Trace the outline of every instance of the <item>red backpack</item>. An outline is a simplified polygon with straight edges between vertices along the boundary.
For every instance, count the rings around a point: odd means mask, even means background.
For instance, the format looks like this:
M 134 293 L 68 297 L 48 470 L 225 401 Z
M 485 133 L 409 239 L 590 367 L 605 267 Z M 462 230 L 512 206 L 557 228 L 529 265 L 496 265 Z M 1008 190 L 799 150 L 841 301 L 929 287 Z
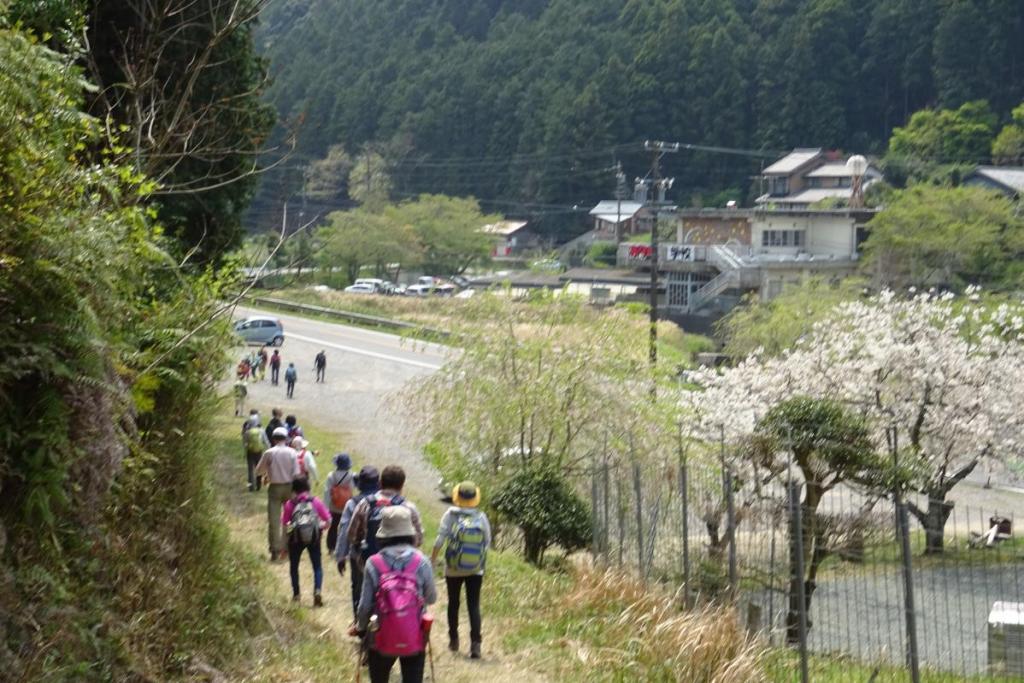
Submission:
M 353 493 L 351 477 L 346 475 L 333 485 L 330 490 L 330 494 L 331 506 L 337 510 L 343 510 L 348 502 L 352 497 Z
M 391 568 L 380 554 L 373 555 L 370 560 L 376 568 L 380 577 L 379 585 L 375 597 L 375 612 L 378 617 L 379 627 L 375 634 L 373 648 L 382 655 L 400 657 L 418 654 L 424 650 L 424 638 L 421 623 L 424 602 L 419 592 L 416 572 L 420 562 L 420 555 L 415 552 L 409 563 L 401 570 Z

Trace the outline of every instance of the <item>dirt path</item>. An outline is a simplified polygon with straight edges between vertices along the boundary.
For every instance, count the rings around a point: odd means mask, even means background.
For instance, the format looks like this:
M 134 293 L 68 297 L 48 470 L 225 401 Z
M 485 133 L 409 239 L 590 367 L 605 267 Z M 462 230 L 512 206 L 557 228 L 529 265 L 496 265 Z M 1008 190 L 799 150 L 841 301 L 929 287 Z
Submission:
M 327 443 L 313 445 L 326 451 L 348 450 L 358 465 L 369 462 L 379 466 L 392 463 L 403 465 L 408 474 L 407 494 L 426 513 L 438 517 L 445 507 L 435 496 L 436 475 L 420 456 L 417 448 L 401 437 L 404 427 L 385 407 L 388 396 L 416 377 L 424 377 L 429 369 L 340 352 L 328 352 L 328 382 L 315 384 L 308 367 L 320 346 L 314 342 L 288 340 L 283 353 L 287 362 L 293 358 L 302 371 L 294 399 L 286 400 L 283 383 L 276 387 L 265 381 L 250 385 L 248 407 L 258 408 L 266 421 L 274 405 L 297 415 L 300 423 Z M 439 600 L 432 610 L 436 619 L 432 640 L 437 681 L 475 683 L 513 680 L 519 683 L 549 680 L 527 667 L 526 655 L 501 651 L 500 625 L 487 620 L 487 592 L 501 589 L 485 583 L 483 599 L 484 629 L 484 657 L 480 660 L 468 660 L 468 624 L 463 606 L 461 636 L 464 651 L 457 654 L 447 651 L 446 592 L 441 578 L 438 585 Z M 288 564 L 264 564 L 278 588 L 268 610 L 270 614 L 300 609 L 311 625 L 311 636 L 324 641 L 324 647 L 339 648 L 353 655 L 345 660 L 354 662 L 353 642 L 345 635 L 352 620 L 349 576 L 340 577 L 325 550 L 323 595 L 325 608 L 312 608 L 312 569 L 304 556 L 301 571 L 302 603 L 297 607 L 292 603 Z M 266 498 L 264 493 L 250 494 L 244 488 L 245 472 L 241 457 L 226 457 L 219 462 L 218 477 L 221 490 L 228 491 L 226 503 L 232 515 L 232 535 L 259 557 L 266 558 Z M 354 680 L 354 667 L 350 666 L 325 680 Z M 318 462 L 323 477 L 330 469 L 329 454 Z M 396 667 L 391 681 L 400 680 Z M 433 538 L 425 540 L 426 549 L 433 543 Z

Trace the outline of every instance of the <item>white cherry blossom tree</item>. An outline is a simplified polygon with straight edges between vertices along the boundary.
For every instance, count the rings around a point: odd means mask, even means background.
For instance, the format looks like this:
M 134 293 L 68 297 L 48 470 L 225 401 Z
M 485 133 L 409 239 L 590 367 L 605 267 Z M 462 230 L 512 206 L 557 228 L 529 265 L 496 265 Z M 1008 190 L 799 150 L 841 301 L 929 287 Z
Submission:
M 728 438 L 738 440 L 754 433 L 760 417 L 790 397 L 803 396 L 840 401 L 869 422 L 877 444 L 898 464 L 906 486 L 928 497 L 924 509 L 912 504 L 908 507 L 926 530 L 926 553 L 942 552 L 944 525 L 954 507 L 948 493 L 984 459 L 999 459 L 1019 452 L 1024 422 L 1024 311 L 1019 304 L 983 302 L 975 291 L 957 299 L 951 294 L 913 293 L 903 297 L 887 291 L 869 298 L 841 304 L 782 356 L 765 359 L 756 354 L 725 371 L 703 370 L 690 377 L 701 388 L 683 397 L 684 408 L 695 410 L 710 439 L 723 427 Z

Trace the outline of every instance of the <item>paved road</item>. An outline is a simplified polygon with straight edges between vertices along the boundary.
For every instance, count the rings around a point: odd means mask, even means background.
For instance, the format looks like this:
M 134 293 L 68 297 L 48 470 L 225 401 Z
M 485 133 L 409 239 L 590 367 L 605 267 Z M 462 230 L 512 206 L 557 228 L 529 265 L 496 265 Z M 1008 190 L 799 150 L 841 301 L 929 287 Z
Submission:
M 329 450 L 344 449 L 353 453 L 357 464 L 370 463 L 380 466 L 391 463 L 401 464 L 406 470 L 411 484 L 421 491 L 432 491 L 437 476 L 423 461 L 415 438 L 408 433 L 407 424 L 392 407 L 402 390 L 441 367 L 450 350 L 444 346 L 403 339 L 395 335 L 291 315 L 240 307 L 235 311 L 238 318 L 254 314 L 269 315 L 279 318 L 284 326 L 286 341 L 280 350 L 284 363 L 294 362 L 299 371 L 294 399 L 286 399 L 283 378 L 280 386 L 271 386 L 268 380 L 250 385 L 249 405 L 260 409 L 265 419 L 269 418 L 270 408 L 277 406 L 326 431 L 345 435 L 346 443 L 315 445 Z M 314 356 L 323 349 L 327 356 L 326 383 L 316 383 L 313 368 Z

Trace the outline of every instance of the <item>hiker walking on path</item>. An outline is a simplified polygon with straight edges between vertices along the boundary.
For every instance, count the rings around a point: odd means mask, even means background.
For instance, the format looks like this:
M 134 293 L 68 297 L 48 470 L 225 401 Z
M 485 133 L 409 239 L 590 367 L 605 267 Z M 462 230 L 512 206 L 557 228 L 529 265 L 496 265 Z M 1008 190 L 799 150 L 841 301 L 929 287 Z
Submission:
M 488 517 L 478 508 L 480 501 L 480 490 L 473 482 L 464 481 L 454 487 L 452 494 L 453 505 L 443 515 L 431 557 L 431 564 L 435 566 L 440 549 L 445 545 L 445 580 L 448 598 L 449 649 L 456 653 L 459 649 L 458 623 L 461 591 L 465 585 L 467 609 L 470 623 L 470 658 L 479 659 L 481 655 L 481 629 L 480 596 L 488 548 L 491 542 L 491 531 Z
M 359 495 L 353 498 L 346 503 L 339 522 L 335 553 L 335 559 L 340 576 L 344 576 L 346 565 L 349 565 L 352 593 L 353 617 L 356 615 L 361 594 L 363 577 L 362 564 L 351 553 L 348 539 L 351 520 L 357 506 L 363 499 L 379 491 L 379 484 L 380 478 L 377 468 L 366 464 L 360 471 L 355 479 L 355 483 L 359 490 Z
M 270 440 L 274 431 L 279 427 L 286 426 L 282 419 L 283 413 L 281 409 L 277 408 L 272 408 L 272 416 L 265 430 L 266 435 L 269 441 Z
M 338 529 L 342 515 L 348 503 L 353 498 L 354 490 L 354 477 L 351 471 L 351 457 L 346 453 L 339 453 L 334 456 L 333 461 L 335 468 L 326 478 L 323 500 L 327 502 L 331 517 L 331 522 L 327 534 L 326 545 L 328 552 L 333 555 L 337 544 Z
M 265 346 L 260 348 L 258 355 L 259 361 L 259 371 L 261 379 L 266 379 L 266 372 L 269 361 L 268 353 Z
M 294 602 L 300 602 L 299 565 L 303 551 L 308 552 L 314 575 L 314 607 L 323 607 L 321 592 L 323 579 L 320 542 L 322 531 L 329 525 L 330 515 L 327 509 L 319 499 L 311 495 L 309 481 L 303 478 L 297 478 L 290 484 L 293 495 L 285 504 L 281 514 L 280 524 L 288 530 L 288 552 L 290 567 L 290 575 Z
M 280 520 L 282 506 L 288 501 L 292 493 L 292 483 L 297 472 L 296 459 L 296 452 L 286 444 L 287 438 L 287 430 L 280 426 L 272 434 L 273 446 L 263 453 L 256 467 L 256 473 L 261 476 L 265 476 L 269 479 L 267 512 L 268 522 L 268 543 L 271 561 L 279 561 L 284 558 L 286 551 L 282 537 L 282 526 Z
M 321 382 L 325 381 L 326 362 L 327 362 L 325 351 L 321 350 L 315 357 L 314 366 L 316 374 L 316 382 Z
M 269 363 L 271 371 L 271 381 L 272 385 L 277 386 L 279 383 L 279 377 L 281 362 L 281 357 L 278 350 L 276 348 L 269 359 Z
M 258 413 L 254 413 L 250 417 L 247 428 L 243 431 L 242 439 L 246 457 L 248 482 L 248 488 L 250 492 L 260 490 L 261 486 L 260 478 L 256 475 L 256 468 L 260 461 L 264 452 L 270 448 L 270 443 L 265 432 L 261 426 Z
M 297 436 L 304 436 L 304 433 L 302 429 L 297 423 L 297 419 L 295 415 L 289 415 L 285 418 L 284 425 L 288 432 L 289 439 L 292 439 Z
M 235 404 L 235 417 L 244 415 L 246 398 L 248 391 L 243 373 L 239 371 L 237 376 L 237 380 L 233 386 L 233 392 Z
M 380 524 L 382 510 L 391 506 L 403 506 L 409 508 L 414 532 L 413 546 L 419 547 L 423 540 L 423 532 L 419 514 L 414 504 L 406 500 L 401 494 L 406 478 L 404 470 L 398 466 L 391 465 L 384 468 L 380 476 L 380 491 L 366 497 L 361 500 L 354 510 L 348 534 L 349 554 L 356 559 L 361 568 L 365 565 L 365 561 L 378 550 L 376 532 Z
M 291 442 L 291 446 L 296 452 L 296 459 L 297 471 L 296 478 L 303 478 L 307 480 L 312 488 L 319 480 L 317 467 L 315 458 L 318 453 L 308 449 L 310 442 L 300 435 L 296 435 Z
M 288 398 L 293 398 L 295 384 L 297 379 L 297 371 L 293 363 L 289 363 L 288 367 L 285 371 L 286 392 Z
M 370 556 L 366 564 L 354 635 L 365 638 L 369 635 L 367 658 L 371 683 L 387 683 L 396 660 L 400 662 L 403 683 L 421 683 L 423 679 L 427 639 L 424 633 L 423 619 L 427 606 L 436 603 L 436 589 L 431 565 L 425 556 L 414 547 L 418 529 L 414 526 L 412 509 L 400 504 L 382 508 L 379 526 L 374 533 L 376 544 L 380 546 L 380 551 Z M 369 634 L 371 615 L 376 616 L 375 630 Z
M 259 381 L 260 360 L 258 352 L 254 350 L 249 354 L 249 364 L 251 371 L 251 378 L 253 382 Z

